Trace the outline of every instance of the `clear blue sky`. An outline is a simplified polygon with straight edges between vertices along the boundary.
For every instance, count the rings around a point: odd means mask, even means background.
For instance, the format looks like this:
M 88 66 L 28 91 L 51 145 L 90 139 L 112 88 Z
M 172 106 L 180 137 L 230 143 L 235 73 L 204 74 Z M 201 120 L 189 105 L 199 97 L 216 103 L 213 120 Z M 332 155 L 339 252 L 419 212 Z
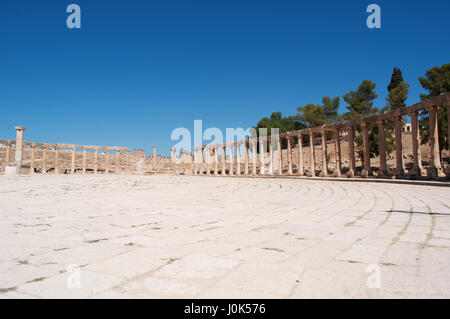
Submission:
M 96 145 L 122 145 L 132 149 L 143 148 L 150 152 L 154 143 L 164 155 L 175 144 L 169 137 L 175 127 L 192 128 L 194 119 L 203 119 L 203 127 L 249 127 L 274 111 L 281 111 L 285 115 L 295 115 L 296 107 L 309 103 L 320 103 L 323 95 L 340 96 L 356 88 L 362 80 L 367 79 L 377 83 L 377 107 L 385 106 L 386 89 L 394 66 L 400 67 L 406 81 L 411 84 L 408 103 L 416 103 L 423 91 L 417 79 L 430 67 L 450 62 L 450 0 L 394 0 L 238 1 L 172 1 L 100 0 L 40 1 L 2 0 L 0 4 L 0 138 L 15 138 L 14 125 L 27 126 L 26 140 L 41 142 L 60 142 Z M 366 27 L 366 6 L 371 3 L 380 4 L 382 11 L 382 29 L 371 30 Z M 71 3 L 78 3 L 82 10 L 82 28 L 78 30 L 66 28 L 66 6 Z M 345 110 L 345 103 L 341 100 L 341 111 Z

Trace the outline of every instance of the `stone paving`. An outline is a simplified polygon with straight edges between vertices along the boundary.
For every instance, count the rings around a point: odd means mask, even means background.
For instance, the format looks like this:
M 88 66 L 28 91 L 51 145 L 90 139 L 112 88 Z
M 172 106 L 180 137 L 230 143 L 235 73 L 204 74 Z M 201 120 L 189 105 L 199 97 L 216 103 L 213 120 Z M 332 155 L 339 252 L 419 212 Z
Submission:
M 0 177 L 0 298 L 416 298 L 450 298 L 450 188 L 378 183 L 360 183 L 307 180 L 234 178 L 160 175 L 146 176 L 94 175 L 80 176 L 58 175 L 57 176 Z

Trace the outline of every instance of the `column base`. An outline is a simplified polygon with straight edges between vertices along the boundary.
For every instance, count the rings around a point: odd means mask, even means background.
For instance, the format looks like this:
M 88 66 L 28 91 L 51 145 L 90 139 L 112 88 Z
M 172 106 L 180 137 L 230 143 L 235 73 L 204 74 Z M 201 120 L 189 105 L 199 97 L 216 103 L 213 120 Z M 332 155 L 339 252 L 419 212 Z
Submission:
M 427 170 L 427 176 L 431 178 L 445 177 L 446 176 L 443 172 L 442 168 L 432 167 L 428 167 Z
M 377 171 L 376 174 L 377 177 L 388 177 L 388 173 L 387 170 L 386 170 L 381 169 Z
M 405 174 L 405 173 L 404 169 L 399 168 L 401 169 L 396 168 L 394 171 L 394 175 L 397 176 L 401 176 Z
M 349 170 L 346 174 L 347 177 L 351 178 L 355 176 L 354 173 L 354 171 L 353 170 Z
M 363 169 L 361 173 L 361 177 L 366 178 L 370 177 L 369 176 L 369 170 L 365 169 Z
M 319 175 L 321 177 L 327 177 L 328 175 L 328 173 L 323 171 L 321 171 Z
M 422 168 L 413 168 L 408 172 L 413 176 L 422 176 L 426 174 L 426 171 Z
M 5 166 L 5 170 L 4 173 L 6 176 L 10 176 L 26 174 L 30 174 L 30 169 L 27 167 L 19 166 L 15 166 L 7 165 L 9 166 Z

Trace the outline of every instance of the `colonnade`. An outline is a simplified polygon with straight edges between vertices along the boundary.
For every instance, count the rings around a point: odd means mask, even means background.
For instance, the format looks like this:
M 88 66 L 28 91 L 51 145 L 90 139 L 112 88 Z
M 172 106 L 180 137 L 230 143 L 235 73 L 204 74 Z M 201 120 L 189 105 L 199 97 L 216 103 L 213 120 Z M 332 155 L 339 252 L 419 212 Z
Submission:
M 362 176 L 360 177 L 379 176 L 383 177 L 392 176 L 402 177 L 406 175 L 416 177 L 425 175 L 432 178 L 450 176 L 450 167 L 444 172 L 440 157 L 437 113 L 440 106 L 447 109 L 447 119 L 450 123 L 450 92 L 426 101 L 390 112 L 358 119 L 351 121 L 283 133 L 273 136 L 250 137 L 246 140 L 213 145 L 204 145 L 194 148 L 193 174 L 238 176 L 261 175 L 281 175 L 334 176 L 339 177 L 344 174 L 349 177 Z M 430 160 L 424 168 L 420 150 L 419 113 L 428 114 L 429 134 L 429 148 Z M 409 116 L 411 120 L 411 134 L 413 166 L 409 170 L 405 169 L 403 146 L 402 144 L 403 120 L 404 116 Z M 395 146 L 395 167 L 388 167 L 387 162 L 386 141 L 386 125 L 388 121 L 394 124 Z M 369 142 L 369 125 L 376 122 L 379 150 L 379 163 L 375 168 L 372 162 Z M 362 167 L 356 168 L 356 155 L 355 140 L 356 134 L 362 135 Z M 329 166 L 329 157 L 327 145 L 330 141 L 334 146 L 335 154 L 333 170 Z M 342 144 L 347 142 L 347 165 L 343 168 L 343 155 L 341 149 Z M 309 167 L 305 167 L 304 156 L 305 140 L 309 147 Z M 297 147 L 298 154 L 296 164 L 293 160 L 293 139 L 298 140 Z M 285 153 L 287 159 L 283 161 L 281 146 L 285 139 L 287 146 Z M 316 154 L 316 143 L 320 146 L 321 154 Z M 321 169 L 317 170 L 317 163 L 321 163 Z M 221 160 L 219 161 L 219 150 L 221 150 Z M 329 140 L 330 135 L 333 140 Z
M 0 140 L 0 144 L 6 145 L 6 150 L 4 158 L 2 158 L 2 166 L 6 172 L 8 168 L 14 167 L 14 173 L 22 173 L 40 171 L 43 175 L 51 172 L 56 174 L 65 173 L 72 173 L 78 172 L 85 174 L 89 171 L 96 174 L 100 171 L 105 174 L 114 173 L 130 173 L 133 167 L 131 161 L 131 157 L 136 155 L 124 147 L 89 146 L 68 144 L 56 144 L 25 142 L 23 140 L 24 127 L 16 127 L 17 135 L 15 140 Z

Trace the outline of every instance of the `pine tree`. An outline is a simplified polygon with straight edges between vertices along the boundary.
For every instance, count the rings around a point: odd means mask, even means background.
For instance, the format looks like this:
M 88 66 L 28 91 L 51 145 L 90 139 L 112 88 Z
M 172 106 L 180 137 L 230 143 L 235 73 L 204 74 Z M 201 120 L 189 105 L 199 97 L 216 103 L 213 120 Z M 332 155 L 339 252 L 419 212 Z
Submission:
M 351 91 L 343 96 L 344 101 L 348 103 L 347 109 L 350 111 L 344 114 L 344 118 L 347 120 L 352 120 L 356 118 L 364 117 L 378 113 L 378 109 L 373 106 L 373 102 L 378 96 L 374 91 L 376 84 L 368 80 L 364 80 L 359 86 L 356 91 Z
M 393 73 L 391 77 L 391 81 L 387 88 L 388 90 L 387 104 L 383 111 L 391 111 L 396 109 L 401 108 L 406 106 L 405 102 L 406 102 L 409 92 L 409 83 L 404 82 L 401 70 L 398 68 L 394 68 Z
M 387 88 L 389 92 L 390 92 L 402 82 L 404 81 L 403 78 L 401 70 L 399 68 L 395 67 L 393 71 L 393 73 L 391 77 L 391 81 Z

